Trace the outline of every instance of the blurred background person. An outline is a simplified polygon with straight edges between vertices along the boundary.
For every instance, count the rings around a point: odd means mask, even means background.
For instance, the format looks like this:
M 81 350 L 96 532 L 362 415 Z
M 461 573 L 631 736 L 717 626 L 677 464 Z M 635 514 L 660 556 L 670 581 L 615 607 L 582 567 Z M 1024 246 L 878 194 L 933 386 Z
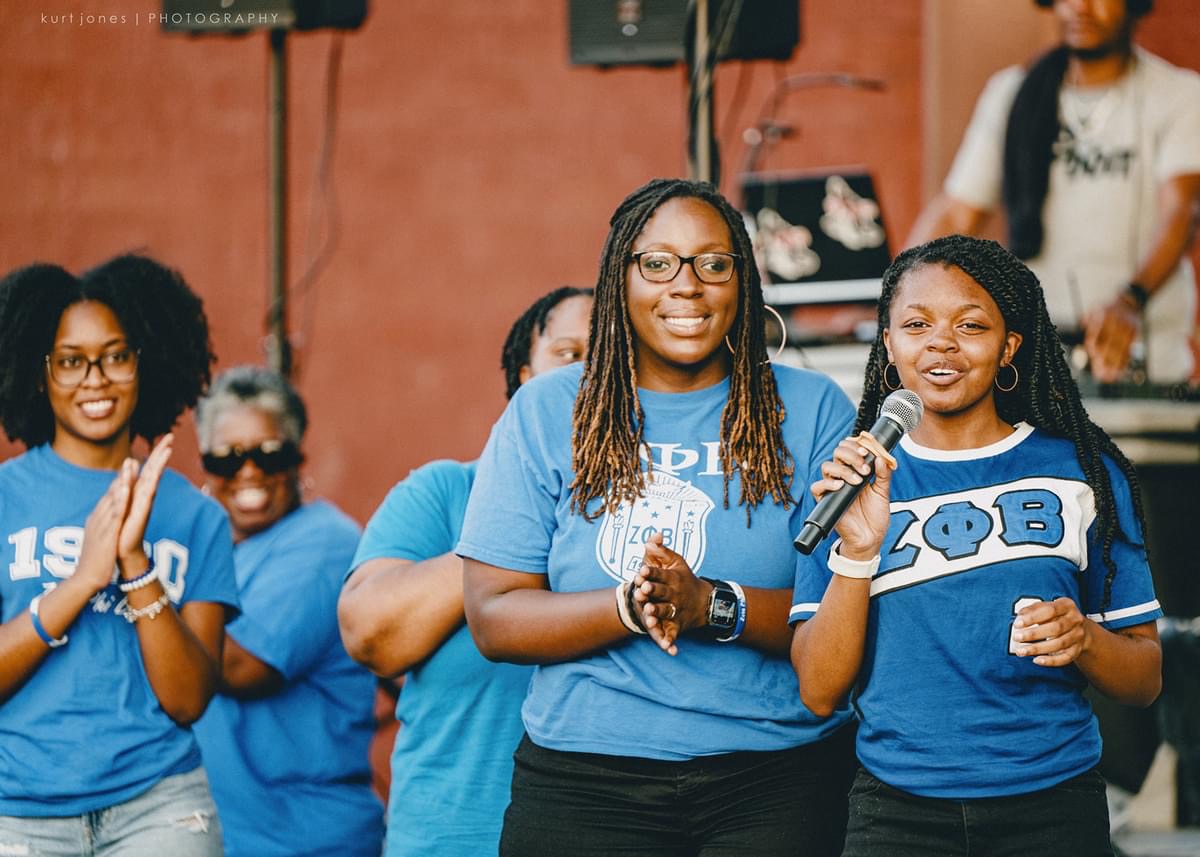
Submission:
M 461 560 L 454 553 L 477 463 L 442 460 L 421 466 L 393 488 L 369 522 L 355 557 L 338 606 L 343 639 L 352 655 L 381 677 L 406 675 L 395 713 L 402 725 L 393 752 L 386 849 L 387 857 L 473 857 L 496 852 L 504 809 L 509 799 L 513 754 L 522 734 L 520 713 L 531 671 L 529 667 L 489 662 L 479 652 L 464 621 Z M 502 360 L 508 398 L 532 376 L 582 359 L 586 351 L 592 290 L 563 286 L 540 298 L 515 321 L 503 345 Z
M 1082 334 L 1092 376 L 1105 383 L 1120 379 L 1129 365 L 1134 339 L 1143 337 L 1148 378 L 1161 382 L 1185 381 L 1193 371 L 1192 345 L 1196 308 L 1194 272 L 1187 256 L 1200 195 L 1200 74 L 1177 67 L 1133 44 L 1136 24 L 1152 9 L 1153 0 L 1036 0 L 1038 6 L 1053 9 L 1062 44 L 1023 67 L 1008 67 L 993 76 L 983 91 L 941 194 L 931 201 L 917 220 L 907 240 L 910 246 L 944 234 L 979 235 L 994 212 L 1003 211 L 1008 223 L 1007 246 L 1039 276 L 1053 321 L 1070 335 Z
M 371 789 L 367 750 L 373 729 L 374 677 L 350 660 L 337 634 L 336 601 L 342 577 L 358 541 L 359 527 L 326 500 L 303 501 L 299 473 L 307 416 L 304 404 L 293 387 L 273 370 L 244 365 L 222 373 L 197 408 L 197 426 L 207 490 L 227 510 L 232 527 L 241 616 L 229 625 L 218 694 L 195 729 L 223 825 L 226 854 L 230 857 L 265 857 L 306 854 L 379 855 L 383 832 L 381 804 Z
M 225 622 L 237 605 L 228 523 L 219 508 L 166 466 L 175 422 L 207 385 L 213 357 L 202 303 L 178 274 L 145 257 L 122 255 L 77 278 L 56 265 L 34 265 L 12 272 L 0 284 L 0 423 L 29 450 L 0 468 L 0 670 L 0 854 L 216 857 L 221 854 L 220 826 L 190 725 L 202 714 L 218 683 Z M 158 440 L 140 471 L 133 455 L 134 439 Z

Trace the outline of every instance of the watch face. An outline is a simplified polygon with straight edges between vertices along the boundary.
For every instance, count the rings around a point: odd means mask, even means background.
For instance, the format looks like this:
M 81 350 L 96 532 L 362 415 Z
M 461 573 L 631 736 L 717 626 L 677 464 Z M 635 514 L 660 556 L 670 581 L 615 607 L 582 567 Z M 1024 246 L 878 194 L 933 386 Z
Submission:
M 735 596 L 721 591 L 717 591 L 710 610 L 709 624 L 721 628 L 732 629 L 736 624 L 738 602 Z

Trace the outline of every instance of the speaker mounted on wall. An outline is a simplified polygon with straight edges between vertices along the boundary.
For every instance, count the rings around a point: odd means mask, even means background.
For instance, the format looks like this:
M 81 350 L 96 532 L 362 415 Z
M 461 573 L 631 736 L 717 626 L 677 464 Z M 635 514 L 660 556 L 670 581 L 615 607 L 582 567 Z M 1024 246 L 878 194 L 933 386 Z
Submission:
M 571 63 L 578 65 L 669 65 L 684 61 L 687 52 L 688 14 L 689 0 L 569 0 L 569 34 Z M 789 59 L 799 41 L 799 0 L 709 0 L 709 31 L 715 37 L 729 15 L 736 15 L 732 30 L 716 60 Z

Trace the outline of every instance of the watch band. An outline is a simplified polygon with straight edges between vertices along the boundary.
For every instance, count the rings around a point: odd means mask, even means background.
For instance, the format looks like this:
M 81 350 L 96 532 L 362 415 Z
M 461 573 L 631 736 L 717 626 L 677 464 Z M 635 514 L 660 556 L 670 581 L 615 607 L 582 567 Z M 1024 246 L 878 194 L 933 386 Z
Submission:
M 719 642 L 730 642 L 736 639 L 740 634 L 745 622 L 746 602 L 744 593 L 739 585 L 730 581 L 701 577 L 713 587 L 706 613 L 706 626 L 703 630 L 710 638 Z
M 1152 296 L 1152 292 L 1139 282 L 1132 281 L 1127 284 L 1125 294 L 1132 299 L 1138 310 L 1144 310 L 1149 301 Z

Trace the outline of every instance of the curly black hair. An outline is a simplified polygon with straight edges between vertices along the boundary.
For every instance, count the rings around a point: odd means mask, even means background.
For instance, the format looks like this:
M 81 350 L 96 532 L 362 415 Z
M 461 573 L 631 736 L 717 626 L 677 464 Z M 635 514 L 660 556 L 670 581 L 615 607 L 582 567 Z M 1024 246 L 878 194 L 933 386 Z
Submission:
M 130 422 L 131 435 L 152 439 L 170 430 L 182 412 L 193 405 L 210 381 L 214 357 L 202 303 L 178 273 L 147 257 L 122 254 L 77 277 L 57 265 L 33 264 L 13 271 L 0 280 L 0 420 L 8 437 L 31 447 L 53 440 L 55 422 L 45 390 L 45 356 L 50 352 L 64 310 L 79 302 L 96 301 L 112 309 L 131 347 L 139 351 L 139 398 Z
M 529 363 L 535 331 L 539 335 L 544 333 L 550 314 L 558 304 L 569 298 L 578 296 L 593 297 L 593 289 L 568 286 L 562 286 L 536 300 L 512 325 L 502 347 L 501 366 L 505 374 L 506 398 L 511 399 L 521 384 L 520 370 Z
M 739 310 L 729 337 L 733 341 L 729 396 L 721 417 L 720 454 L 723 470 L 723 504 L 729 506 L 729 484 L 736 468 L 742 485 L 738 505 L 744 505 L 749 527 L 752 509 L 769 496 L 785 508 L 790 507 L 794 462 L 781 434 L 785 411 L 766 355 L 763 289 L 743 217 L 711 184 L 681 179 L 655 179 L 628 195 L 614 212 L 602 252 L 585 369 L 573 416 L 573 510 L 589 518 L 586 507 L 591 500 L 602 497 L 605 503 L 591 518 L 643 493 L 647 475 L 641 470 L 639 452 L 645 445 L 643 434 L 645 419 L 637 392 L 636 337 L 627 307 L 626 278 L 632 245 L 658 208 L 672 198 L 693 198 L 709 204 L 726 222 L 738 261 Z
M 879 415 L 880 408 L 889 391 L 884 375 L 888 362 L 883 336 L 890 323 L 890 308 L 903 275 L 920 266 L 956 267 L 966 273 L 996 301 L 1008 330 L 1021 334 L 1022 343 L 1011 362 L 1018 372 L 1019 384 L 1010 391 L 994 390 L 998 417 L 1011 424 L 1022 421 L 1073 443 L 1079 464 L 1096 499 L 1096 513 L 1107 571 L 1101 610 L 1108 608 L 1116 568 L 1110 552 L 1117 535 L 1140 547 L 1137 533 L 1124 533 L 1118 520 L 1111 478 L 1102 458 L 1107 454 L 1128 480 L 1139 525 L 1145 527 L 1139 484 L 1132 465 L 1106 432 L 1090 419 L 1084 407 L 1055 328 L 1050 319 L 1038 278 L 1018 258 L 994 241 L 953 234 L 909 249 L 898 256 L 884 274 L 878 306 L 878 331 L 868 359 L 855 431 L 869 430 Z

